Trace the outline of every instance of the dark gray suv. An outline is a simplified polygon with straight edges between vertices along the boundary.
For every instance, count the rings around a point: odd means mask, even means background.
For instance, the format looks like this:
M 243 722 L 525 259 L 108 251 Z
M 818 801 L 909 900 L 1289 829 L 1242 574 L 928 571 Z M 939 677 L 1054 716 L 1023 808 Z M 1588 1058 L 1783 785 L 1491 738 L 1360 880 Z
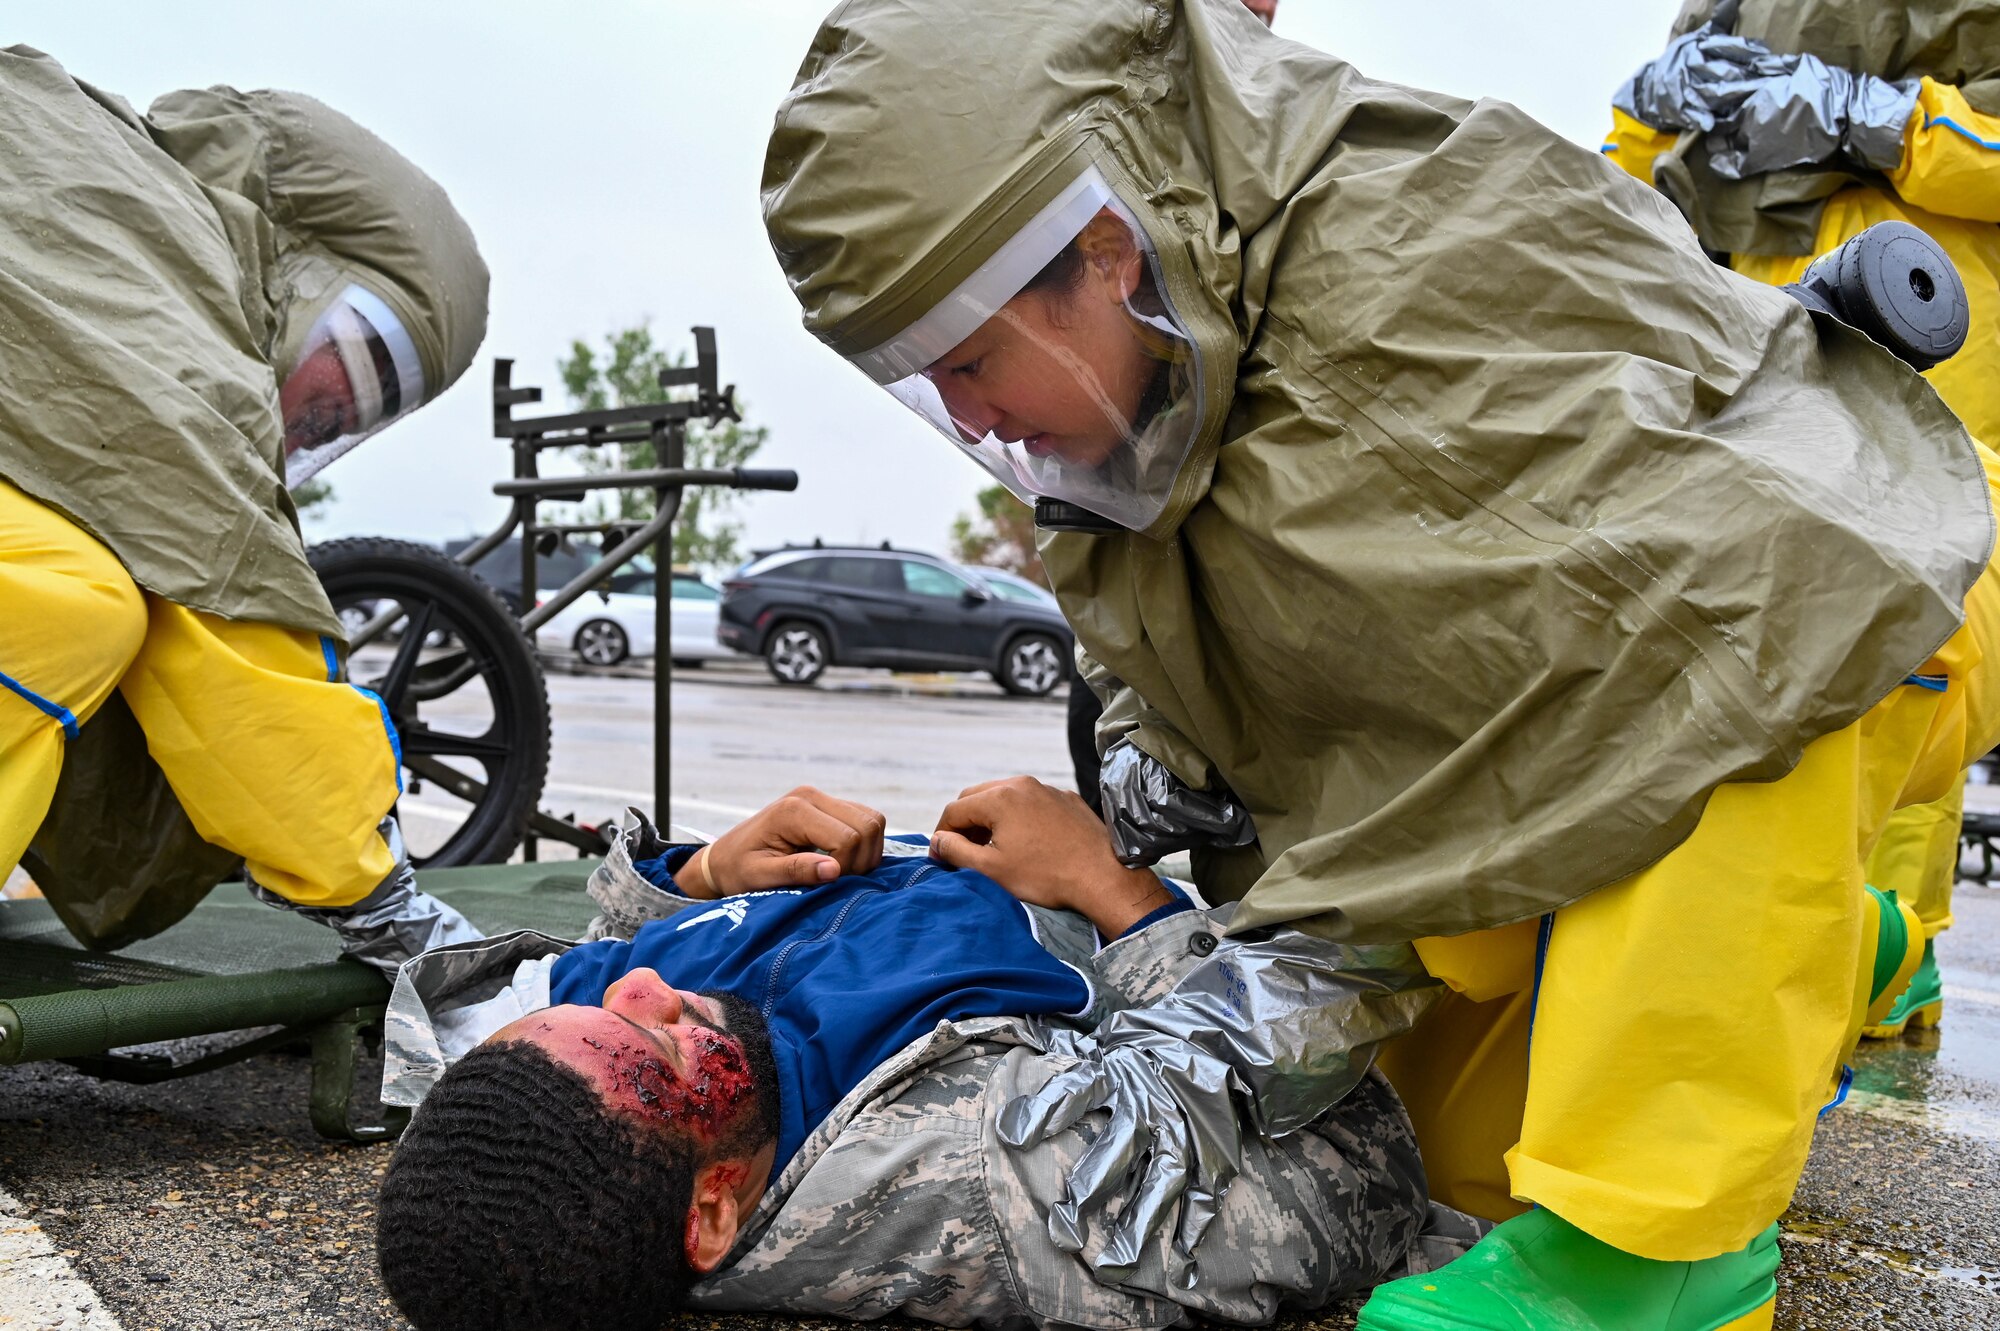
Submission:
M 763 656 L 773 676 L 785 684 L 809 685 L 830 665 L 876 666 L 902 670 L 985 670 L 1010 694 L 1045 696 L 1067 677 L 1074 636 L 1054 605 L 1003 598 L 971 571 L 932 555 L 892 548 L 792 547 L 759 556 L 724 583 L 716 638 L 736 651 Z

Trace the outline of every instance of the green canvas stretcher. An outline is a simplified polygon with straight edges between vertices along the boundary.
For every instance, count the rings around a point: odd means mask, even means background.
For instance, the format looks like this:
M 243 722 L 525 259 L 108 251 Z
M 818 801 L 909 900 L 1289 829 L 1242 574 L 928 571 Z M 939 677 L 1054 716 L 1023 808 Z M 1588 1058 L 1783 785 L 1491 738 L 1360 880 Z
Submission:
M 311 1122 L 324 1137 L 379 1140 L 399 1133 L 408 1111 L 393 1111 L 374 1124 L 355 1120 L 353 1076 L 359 1043 L 377 1038 L 390 985 L 378 972 L 340 957 L 332 931 L 261 903 L 225 883 L 179 925 L 114 953 L 90 952 L 76 943 L 42 900 L 0 901 L 0 1066 L 53 1059 L 101 1077 L 147 1083 L 207 1071 L 304 1038 L 312 1045 Z M 597 860 L 457 868 L 419 873 L 420 886 L 453 905 L 488 934 L 526 928 L 573 938 L 596 913 L 583 885 Z M 279 1028 L 180 1063 L 162 1054 L 120 1051 L 135 1045 L 270 1027 Z

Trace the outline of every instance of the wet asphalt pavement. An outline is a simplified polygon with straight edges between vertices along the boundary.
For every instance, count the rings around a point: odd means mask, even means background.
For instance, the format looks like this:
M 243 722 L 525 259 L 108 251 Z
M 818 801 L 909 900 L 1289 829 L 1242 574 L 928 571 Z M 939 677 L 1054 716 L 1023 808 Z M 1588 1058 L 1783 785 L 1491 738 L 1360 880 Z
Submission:
M 1866 1042 L 1856 1057 L 1856 1078 L 1848 1104 L 1823 1120 L 1800 1192 L 1784 1222 L 1784 1264 L 1778 1326 L 1799 1331 L 1847 1327 L 2000 1328 L 2000 890 L 1961 884 L 1955 902 L 1957 925 L 1937 945 L 1947 987 L 1943 1026 L 1888 1042 Z
M 0 1235 L 39 1228 L 125 1328 L 321 1327 L 355 1331 L 402 1326 L 374 1274 L 371 1202 L 390 1148 L 321 1142 L 305 1120 L 309 1060 L 302 1051 L 269 1055 L 185 1081 L 145 1087 L 99 1082 L 57 1065 L 0 1069 L 0 1192 L 17 1199 L 19 1215 L 0 1215 Z M 1779 1327 L 1792 1331 L 1843 1331 L 1847 1328 L 2000 1328 L 2000 890 L 1961 886 L 1957 926 L 1938 946 L 1948 985 L 1944 1027 L 1861 1050 L 1851 1102 L 1822 1123 L 1799 1197 L 1786 1218 Z M 1005 701 L 975 686 L 921 698 L 781 692 L 742 676 L 684 689 L 688 719 L 676 741 L 677 787 L 695 806 L 674 811 L 682 821 L 725 825 L 731 806 L 752 805 L 803 779 L 864 799 L 873 774 L 891 821 L 912 827 L 967 780 L 1025 767 L 1054 781 L 1064 769 L 1060 705 Z M 591 679 L 557 686 L 558 777 L 576 791 L 616 793 L 645 786 L 645 728 L 618 718 L 645 703 L 645 684 Z M 0 1303 L 0 1329 L 86 1326 L 74 1306 L 33 1314 Z M 755 1318 L 686 1318 L 682 1327 L 834 1325 Z M 1335 1310 L 1289 1322 L 1292 1327 L 1348 1328 L 1352 1315 Z M 824 753 L 834 775 L 799 760 Z M 566 705 L 578 719 L 565 742 Z

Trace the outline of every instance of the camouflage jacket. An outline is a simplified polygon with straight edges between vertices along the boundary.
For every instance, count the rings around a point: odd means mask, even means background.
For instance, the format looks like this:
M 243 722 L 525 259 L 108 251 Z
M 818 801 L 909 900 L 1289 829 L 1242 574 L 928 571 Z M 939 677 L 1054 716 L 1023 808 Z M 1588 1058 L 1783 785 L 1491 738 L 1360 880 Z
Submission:
M 1083 1257 L 1059 1250 L 1047 1238 L 1046 1215 L 1088 1139 L 1073 1131 L 1025 1151 L 1005 1148 L 996 1136 L 996 1115 L 1012 1097 L 1033 1092 L 1070 1063 L 1042 1051 L 1031 1023 L 1008 1017 L 942 1023 L 881 1065 L 840 1103 L 772 1182 L 721 1270 L 694 1287 L 690 1303 L 701 1309 L 871 1319 L 897 1314 L 957 1327 L 1163 1327 L 1201 1318 L 1244 1324 L 1267 1323 L 1283 1309 L 1309 1309 L 1387 1278 L 1440 1265 L 1478 1235 L 1463 1217 L 1430 1206 L 1412 1129 L 1393 1091 L 1377 1071 L 1313 1126 L 1280 1140 L 1256 1140 L 1199 1251 L 1201 1277 L 1191 1291 L 1172 1286 L 1157 1247 L 1123 1287 L 1099 1283 L 1085 1262 L 1104 1237 L 1095 1231 Z M 495 1005 L 494 1025 L 546 998 L 546 957 L 571 944 L 525 932 L 441 949 L 406 965 L 392 1000 L 384 1100 L 413 1104 L 449 1061 L 453 1012 L 475 1002 Z M 1181 913 L 1094 951 L 1094 934 L 1078 917 L 1040 911 L 1036 925 L 1045 945 L 1091 977 L 1102 1013 L 1161 998 L 1222 933 L 1225 910 Z M 657 851 L 658 838 L 645 826 L 619 839 L 589 888 L 603 911 L 590 933 L 629 935 L 639 924 L 697 904 L 652 886 L 631 869 L 632 860 Z M 457 1043 L 475 1038 L 458 1022 Z

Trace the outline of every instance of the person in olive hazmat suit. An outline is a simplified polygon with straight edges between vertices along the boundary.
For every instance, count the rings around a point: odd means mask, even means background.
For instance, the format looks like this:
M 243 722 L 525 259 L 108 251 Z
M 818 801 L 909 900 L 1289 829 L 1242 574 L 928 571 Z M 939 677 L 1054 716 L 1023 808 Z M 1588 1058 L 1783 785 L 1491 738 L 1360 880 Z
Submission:
M 1348 1088 L 1374 1042 L 1415 1123 L 1437 1199 L 1502 1223 L 1456 1264 L 1376 1291 L 1364 1327 L 1753 1327 L 1772 1323 L 1778 1226 L 1859 1028 L 1913 972 L 1920 953 L 1861 867 L 1891 810 L 1939 798 L 2000 732 L 2000 701 L 1984 653 L 2000 633 L 1988 454 L 1912 370 L 1863 336 L 1709 260 L 1666 199 L 1511 107 L 1388 85 L 1268 31 L 1235 0 L 1040 0 L 969 8 L 942 0 L 850 0 L 825 22 L 776 118 L 762 183 L 766 228 L 810 330 L 1038 508 L 1045 565 L 1106 698 L 1104 804 L 1113 828 L 1172 827 L 1193 792 L 1240 801 L 1255 838 L 1194 852 L 1203 894 L 1236 899 L 1227 966 L 1105 1030 L 1049 1090 L 1000 1114 L 1002 1140 L 1029 1144 L 1106 1108 L 1048 1228 L 1113 1281 L 1143 1243 L 1166 1241 L 1193 1282 L 1238 1123 L 1282 1135 Z M 1325 976 L 1257 963 L 1259 932 L 1282 922 L 1403 958 L 1446 990 L 1406 1034 L 1346 1016 Z M 1033 881 L 1043 807 L 1020 783 L 949 808 L 933 853 Z
M 1750 0 L 1739 7 L 1692 0 L 1677 19 L 1668 49 L 1618 90 L 1605 151 L 1610 160 L 1667 193 L 1698 230 L 1703 244 L 1741 273 L 1775 285 L 1798 280 L 1811 262 L 1877 221 L 1898 220 L 1918 226 L 1944 247 L 1963 278 L 1972 312 L 1967 345 L 1925 376 L 1981 443 L 2000 444 L 2000 21 L 1994 5 L 1968 2 L 1854 5 L 1824 0 Z M 1963 802 L 1962 784 L 1941 799 L 1893 814 L 1867 863 L 1868 879 L 1912 908 L 1927 942 L 1921 966 L 1888 1014 L 1865 1033 L 1886 1038 L 1941 1019 L 1943 995 L 1933 942 L 1950 925 Z
M 436 183 L 347 116 L 300 94 L 220 88 L 166 94 L 143 117 L 121 100 L 76 80 L 47 55 L 19 46 L 0 55 L 0 353 L 0 867 L 24 862 L 61 919 L 82 941 L 109 948 L 166 928 L 241 863 L 259 894 L 336 926 L 348 952 L 387 970 L 430 944 L 477 934 L 456 912 L 417 890 L 390 811 L 399 793 L 397 738 L 379 699 L 344 682 L 343 631 L 306 559 L 288 487 L 445 388 L 467 368 L 484 334 L 488 277 L 469 230 Z

